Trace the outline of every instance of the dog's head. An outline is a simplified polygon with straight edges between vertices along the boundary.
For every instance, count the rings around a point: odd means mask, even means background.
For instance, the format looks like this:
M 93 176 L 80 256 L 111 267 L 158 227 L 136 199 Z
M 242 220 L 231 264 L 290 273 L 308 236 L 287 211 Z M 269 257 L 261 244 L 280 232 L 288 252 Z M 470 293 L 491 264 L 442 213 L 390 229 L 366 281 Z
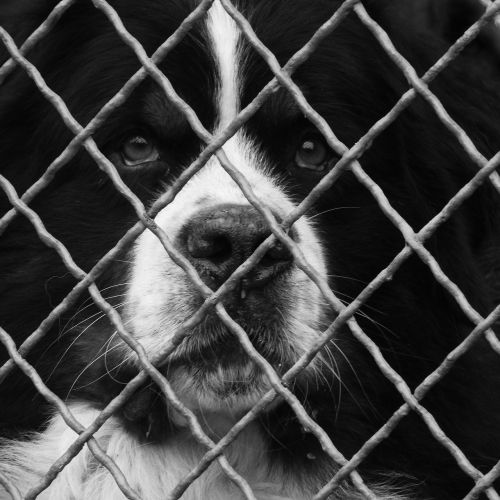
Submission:
M 163 199 L 167 202 L 155 213 L 156 234 L 148 229 L 115 258 L 113 266 L 97 281 L 103 294 L 120 312 L 126 329 L 161 366 L 183 401 L 193 409 L 237 412 L 248 409 L 271 387 L 267 377 L 253 362 L 219 309 L 209 308 L 201 318 L 196 315 L 210 290 L 216 291 L 271 234 L 270 219 L 282 224 L 340 159 L 306 115 L 303 99 L 274 84 L 269 66 L 218 1 L 185 32 L 176 33 L 183 20 L 198 6 L 198 2 L 152 1 L 143 4 L 122 0 L 112 3 L 126 28 L 150 57 L 169 36 L 178 38 L 161 58 L 152 56 L 167 79 L 146 77 L 125 100 L 115 96 L 116 107 L 90 138 L 113 164 L 125 184 L 149 210 Z M 241 279 L 233 281 L 221 301 L 229 316 L 244 328 L 254 348 L 282 375 L 316 343 L 336 313 L 299 263 L 303 256 L 311 271 L 349 300 L 386 265 L 403 245 L 401 233 L 390 223 L 366 188 L 346 170 L 289 229 L 287 235 L 295 246 L 295 255 L 283 242 L 275 240 Z M 359 20 L 350 14 L 294 71 L 293 78 L 304 97 L 349 148 L 394 105 L 406 87 L 405 80 Z M 75 119 L 85 126 L 141 66 L 138 53 L 128 46 L 102 10 L 78 1 L 30 54 L 49 86 L 62 97 Z M 408 139 L 414 122 L 427 117 L 430 111 L 420 101 L 387 129 L 363 156 L 363 165 L 394 205 L 415 229 L 421 227 L 475 171 L 456 146 L 443 146 L 433 129 Z M 30 204 L 53 234 L 67 246 L 77 264 L 88 272 L 137 220 L 137 211 L 97 164 L 95 145 L 89 141 Z M 79 305 L 38 349 L 37 365 L 62 393 L 95 395 L 103 378 L 112 384 L 122 370 L 139 366 L 135 356 L 106 317 L 87 304 Z M 1 99 L 3 170 L 21 195 L 65 149 L 72 136 L 63 120 L 20 69 L 7 79 Z M 13 289 L 5 308 L 5 326 L 22 341 L 75 284 L 56 255 L 41 242 L 29 225 L 18 217 L 4 234 L 4 290 Z M 283 66 L 333 13 L 340 3 L 299 1 L 290 9 L 288 1 L 237 2 L 257 35 Z M 408 273 L 380 297 L 393 328 L 402 317 L 422 321 L 413 298 L 423 292 L 431 297 L 426 274 L 419 269 L 418 279 L 408 284 Z M 469 251 L 485 223 L 483 205 L 475 200 L 456 225 L 449 225 L 448 246 L 460 240 L 461 252 Z M 337 369 L 326 354 L 317 358 L 299 375 L 299 382 L 331 385 Z M 205 166 L 197 159 L 209 140 L 224 133 L 243 109 L 248 115 L 239 127 L 234 126 L 217 156 L 205 155 Z M 23 24 L 15 39 L 20 43 L 32 27 L 30 18 L 41 20 L 40 5 L 27 4 Z M 246 108 L 267 84 L 274 87 L 258 109 Z M 155 359 L 175 341 L 180 330 L 187 336 L 167 359 Z M 189 106 L 185 114 L 165 91 L 171 87 Z M 418 350 L 417 339 L 409 339 L 403 349 Z M 424 59 L 417 61 L 424 68 L 430 61 Z M 171 243 L 177 254 L 165 251 Z M 343 351 L 336 362 L 345 364 Z M 23 268 L 11 267 L 21 259 Z

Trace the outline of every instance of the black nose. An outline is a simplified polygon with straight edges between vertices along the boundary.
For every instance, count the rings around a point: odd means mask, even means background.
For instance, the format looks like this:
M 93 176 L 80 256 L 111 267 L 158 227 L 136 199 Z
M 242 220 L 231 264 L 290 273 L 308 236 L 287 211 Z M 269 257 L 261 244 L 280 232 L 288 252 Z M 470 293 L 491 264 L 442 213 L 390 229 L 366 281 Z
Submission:
M 194 266 L 207 285 L 218 287 L 231 275 L 238 266 L 244 262 L 271 233 L 263 216 L 252 207 L 229 205 L 224 205 L 200 213 L 190 220 L 181 232 L 179 244 L 184 253 Z M 291 265 L 293 258 L 289 251 L 280 243 L 276 243 L 244 279 L 243 286 L 247 288 L 263 287 L 287 270 Z M 295 232 L 292 228 L 289 234 L 294 239 Z

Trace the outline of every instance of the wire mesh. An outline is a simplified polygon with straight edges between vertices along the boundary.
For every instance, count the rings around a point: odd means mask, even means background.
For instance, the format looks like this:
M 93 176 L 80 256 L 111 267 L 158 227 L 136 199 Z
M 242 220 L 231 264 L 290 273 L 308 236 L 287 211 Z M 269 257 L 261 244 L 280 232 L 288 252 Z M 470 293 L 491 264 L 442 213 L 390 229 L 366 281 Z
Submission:
M 94 436 L 101 426 L 125 404 L 136 390 L 150 377 L 162 392 L 169 404 L 185 418 L 193 435 L 208 451 L 198 464 L 167 496 L 176 500 L 216 459 L 230 480 L 236 484 L 246 499 L 256 499 L 248 482 L 234 470 L 223 454 L 229 444 L 279 396 L 289 405 L 304 428 L 316 436 L 322 448 L 339 466 L 339 470 L 316 496 L 316 500 L 328 498 L 347 476 L 365 498 L 376 499 L 356 469 L 374 448 L 387 438 L 405 415 L 412 411 L 420 416 L 434 437 L 453 457 L 461 469 L 474 480 L 475 485 L 466 498 L 471 499 L 483 492 L 491 499 L 500 499 L 492 484 L 500 477 L 500 462 L 486 474 L 481 473 L 445 434 L 433 416 L 420 403 L 427 392 L 438 383 L 481 336 L 485 336 L 493 350 L 500 354 L 500 342 L 491 328 L 500 316 L 500 305 L 484 319 L 472 306 L 460 288 L 447 277 L 424 243 L 483 183 L 490 182 L 500 194 L 500 178 L 496 170 L 500 163 L 500 152 L 489 160 L 482 155 L 467 134 L 450 115 L 428 86 L 460 53 L 500 11 L 500 0 L 485 4 L 485 12 L 422 77 L 396 49 L 389 36 L 367 12 L 360 0 L 347 0 L 295 55 L 283 66 L 259 39 L 248 21 L 229 0 L 219 0 L 223 7 L 236 23 L 242 34 L 273 72 L 273 78 L 253 100 L 222 130 L 214 136 L 204 127 L 195 112 L 177 93 L 158 65 L 208 11 L 214 0 L 203 0 L 151 57 L 126 28 L 114 8 L 105 0 L 91 0 L 95 7 L 103 12 L 122 40 L 133 50 L 142 66 L 84 128 L 77 122 L 60 96 L 49 87 L 36 67 L 26 58 L 29 51 L 43 40 L 75 1 L 63 0 L 20 48 L 7 31 L 0 27 L 0 37 L 11 58 L 0 67 L 0 85 L 17 65 L 24 70 L 74 135 L 70 143 L 28 190 L 20 196 L 8 180 L 0 174 L 0 185 L 13 207 L 0 220 L 0 236 L 17 215 L 25 216 L 34 227 L 41 241 L 56 251 L 67 269 L 78 281 L 74 288 L 18 349 L 8 333 L 0 328 L 0 340 L 12 358 L 0 368 L 0 383 L 17 366 L 30 378 L 39 392 L 57 408 L 67 425 L 79 435 L 65 453 L 54 463 L 45 476 L 24 498 L 31 499 L 47 489 L 64 467 L 87 445 L 96 458 L 109 472 L 124 495 L 130 499 L 140 499 L 114 460 L 105 453 Z M 418 95 L 424 98 L 478 168 L 477 173 L 417 234 L 393 207 L 383 191 L 362 167 L 358 161 L 376 138 L 399 116 Z M 360 327 L 354 315 L 378 288 L 389 279 L 411 255 L 417 255 L 476 327 L 413 392 L 385 359 L 380 349 Z M 324 118 L 315 111 L 292 78 L 293 73 L 313 54 L 317 47 L 351 12 L 355 13 L 407 79 L 412 88 L 350 149 L 337 138 Z M 403 236 L 406 246 L 362 291 L 349 305 L 345 306 L 331 289 L 326 279 L 314 270 L 287 231 L 336 181 L 348 167 L 359 182 L 367 188 L 382 211 Z M 259 109 L 268 97 L 280 87 L 287 89 L 301 111 L 324 137 L 328 145 L 342 157 L 283 222 L 278 222 L 263 200 L 257 197 L 248 181 L 227 158 L 222 147 Z M 77 421 L 66 404 L 47 387 L 33 367 L 24 358 L 47 333 L 58 318 L 72 307 L 87 289 L 96 305 L 109 319 L 122 339 L 136 354 L 141 370 L 107 406 L 90 426 L 86 427 Z M 208 288 L 190 262 L 177 250 L 161 227 L 155 223 L 155 216 L 170 203 L 185 185 L 214 155 L 248 200 L 265 219 L 272 233 L 216 292 Z M 247 274 L 254 268 L 276 241 L 280 241 L 293 255 L 295 263 L 317 286 L 337 317 L 311 348 L 281 378 L 270 363 L 256 350 L 244 329 L 230 317 L 220 300 Z M 376 433 L 348 460 L 337 449 L 329 436 L 314 420 L 288 386 L 345 324 L 371 355 L 381 371 L 400 393 L 404 403 Z M 268 377 L 272 388 L 217 444 L 207 436 L 194 413 L 181 403 L 168 381 L 157 368 L 179 345 L 193 326 L 199 324 L 212 307 L 223 323 L 238 339 L 248 356 Z M 148 210 L 124 182 L 113 164 L 99 149 L 92 136 L 116 109 L 126 103 L 133 91 L 147 76 L 151 77 L 187 120 L 206 147 L 198 157 Z M 181 326 L 168 345 L 149 359 L 142 346 L 127 330 L 117 310 L 104 299 L 95 282 L 121 252 L 132 244 L 146 230 L 153 231 L 169 256 L 186 274 L 205 301 L 198 311 Z M 138 221 L 88 273 L 82 270 L 62 243 L 48 232 L 39 216 L 28 206 L 52 181 L 57 174 L 83 147 L 111 180 L 116 189 L 133 207 Z M 15 500 L 21 493 L 1 475 L 0 483 Z

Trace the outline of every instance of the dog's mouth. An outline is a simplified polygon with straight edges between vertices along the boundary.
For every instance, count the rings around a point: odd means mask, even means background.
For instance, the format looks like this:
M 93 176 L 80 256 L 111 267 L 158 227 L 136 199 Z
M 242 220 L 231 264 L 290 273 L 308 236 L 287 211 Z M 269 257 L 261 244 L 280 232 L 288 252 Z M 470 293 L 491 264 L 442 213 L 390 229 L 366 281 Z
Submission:
M 221 301 L 230 319 L 224 320 L 225 315 L 219 316 L 216 309 L 210 309 L 199 323 L 190 327 L 182 341 L 168 357 L 160 362 L 159 368 L 170 384 L 179 401 L 205 421 L 211 415 L 214 421 L 236 421 L 255 406 L 273 386 L 262 366 L 262 358 L 281 376 L 310 348 L 318 334 L 322 308 L 317 300 L 317 292 L 295 267 L 287 265 L 287 269 L 268 283 L 241 283 L 223 296 Z M 141 295 L 134 296 L 126 308 L 126 317 L 135 336 L 152 358 L 167 347 L 178 331 L 202 305 L 203 297 L 196 293 L 183 276 L 178 281 L 170 280 L 171 286 L 164 294 L 150 293 L 150 302 Z M 168 415 L 167 422 L 182 426 L 184 421 L 162 394 L 157 397 L 162 401 L 161 410 Z M 316 368 L 304 370 L 299 378 L 307 381 Z M 139 367 L 135 354 L 129 352 L 130 366 Z
M 269 378 L 245 349 L 236 335 L 225 328 L 218 319 L 212 316 L 195 332 L 185 339 L 173 354 L 158 369 L 165 376 L 179 401 L 196 415 L 201 424 L 210 422 L 208 431 L 224 432 L 247 412 L 253 408 L 272 387 Z M 165 430 L 173 427 L 182 428 L 187 427 L 187 422 L 155 385 L 151 384 L 133 397 L 126 407 L 126 419 L 135 423 L 139 422 L 142 433 L 161 436 L 165 434 Z M 253 321 L 246 321 L 244 328 L 256 352 L 272 365 L 279 377 L 296 361 L 282 334 L 274 330 L 279 324 L 264 327 Z
M 243 361 L 236 357 L 232 363 L 229 356 L 220 363 L 211 363 L 206 360 L 193 361 L 179 358 L 159 369 L 170 384 L 178 400 L 186 408 L 193 412 L 206 432 L 215 437 L 221 437 L 248 411 L 259 402 L 271 386 L 267 377 L 252 360 Z M 182 412 L 170 401 L 165 396 L 155 384 L 149 384 L 135 394 L 127 403 L 122 412 L 126 422 L 149 442 L 168 438 L 171 432 L 177 432 L 188 427 L 188 422 Z
M 206 322 L 200 331 L 186 339 L 170 359 L 161 368 L 162 372 L 170 382 L 180 400 L 190 409 L 237 413 L 247 410 L 269 390 L 271 385 L 267 377 L 254 359 L 256 355 L 263 357 L 281 376 L 292 365 L 296 358 L 285 338 L 279 324 L 263 324 L 253 321 L 247 321 L 242 325 L 253 347 L 253 352 L 249 353 L 235 333 L 230 331 L 216 319 L 212 318 L 212 322 Z

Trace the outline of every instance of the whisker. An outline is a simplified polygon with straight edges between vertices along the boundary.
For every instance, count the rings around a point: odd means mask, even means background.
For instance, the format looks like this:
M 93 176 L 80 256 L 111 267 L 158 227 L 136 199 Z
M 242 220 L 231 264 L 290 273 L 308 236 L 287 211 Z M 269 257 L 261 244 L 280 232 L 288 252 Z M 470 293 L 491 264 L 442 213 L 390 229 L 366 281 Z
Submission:
M 92 303 L 85 306 L 85 307 L 81 308 L 70 318 L 68 320 L 63 328 L 58 336 L 62 336 L 67 332 L 66 328 L 70 325 L 72 320 L 78 315 L 80 314 L 86 309 L 90 307 L 95 306 L 95 304 L 92 300 Z M 107 301 L 108 301 L 115 298 L 122 297 L 126 295 L 126 293 L 122 293 L 124 294 L 119 294 L 111 296 L 103 296 L 103 298 Z M 72 325 L 71 329 L 75 326 L 79 326 L 82 322 L 84 322 L 91 318 L 92 318 L 93 315 L 84 319 L 80 322 L 75 325 Z M 99 314 L 99 311 L 98 313 L 95 314 Z
M 105 341 L 99 350 L 98 353 L 106 346 L 107 346 L 104 352 L 94 357 L 79 373 L 73 382 L 66 395 L 66 400 L 68 399 L 71 393 L 75 388 L 78 381 L 83 374 L 94 364 L 100 359 L 105 356 L 110 352 L 115 349 L 122 347 L 118 343 L 109 349 L 109 345 L 116 333 L 115 331 L 108 340 Z M 125 382 L 119 381 L 114 378 L 113 377 L 110 372 L 116 370 L 125 364 L 128 360 L 124 359 L 122 361 L 110 370 L 105 363 L 106 372 L 95 379 L 83 385 L 78 386 L 79 389 L 90 386 L 96 382 L 109 375 L 113 380 L 122 385 L 125 385 Z
M 325 210 L 321 212 L 313 214 L 314 215 L 308 216 L 309 221 L 310 220 L 314 220 L 313 219 L 325 214 L 340 210 L 351 209 L 358 209 L 362 207 L 356 206 L 345 206 L 341 207 L 337 207 Z
M 355 368 L 351 362 L 348 357 L 340 347 L 334 342 L 329 342 L 340 354 L 343 358 L 353 374 L 366 400 L 369 404 L 373 412 L 380 417 L 380 414 L 368 395 L 360 378 Z M 353 400 L 358 406 L 361 411 L 366 414 L 364 407 L 360 404 L 358 400 L 349 389 L 347 385 L 343 384 L 344 387 Z
M 52 370 L 47 378 L 47 382 L 52 377 L 56 370 L 70 350 L 79 339 L 95 324 L 107 315 L 103 313 L 97 313 L 84 320 L 86 321 L 91 318 L 97 315 L 98 317 L 96 318 L 81 331 L 72 341 L 62 354 L 53 367 Z M 46 352 L 52 345 L 60 339 L 55 340 L 57 341 L 52 342 L 48 348 L 43 352 Z M 116 309 L 122 307 L 124 303 L 115 306 Z M 83 321 L 78 324 L 84 323 Z M 73 328 L 69 330 L 70 332 Z

